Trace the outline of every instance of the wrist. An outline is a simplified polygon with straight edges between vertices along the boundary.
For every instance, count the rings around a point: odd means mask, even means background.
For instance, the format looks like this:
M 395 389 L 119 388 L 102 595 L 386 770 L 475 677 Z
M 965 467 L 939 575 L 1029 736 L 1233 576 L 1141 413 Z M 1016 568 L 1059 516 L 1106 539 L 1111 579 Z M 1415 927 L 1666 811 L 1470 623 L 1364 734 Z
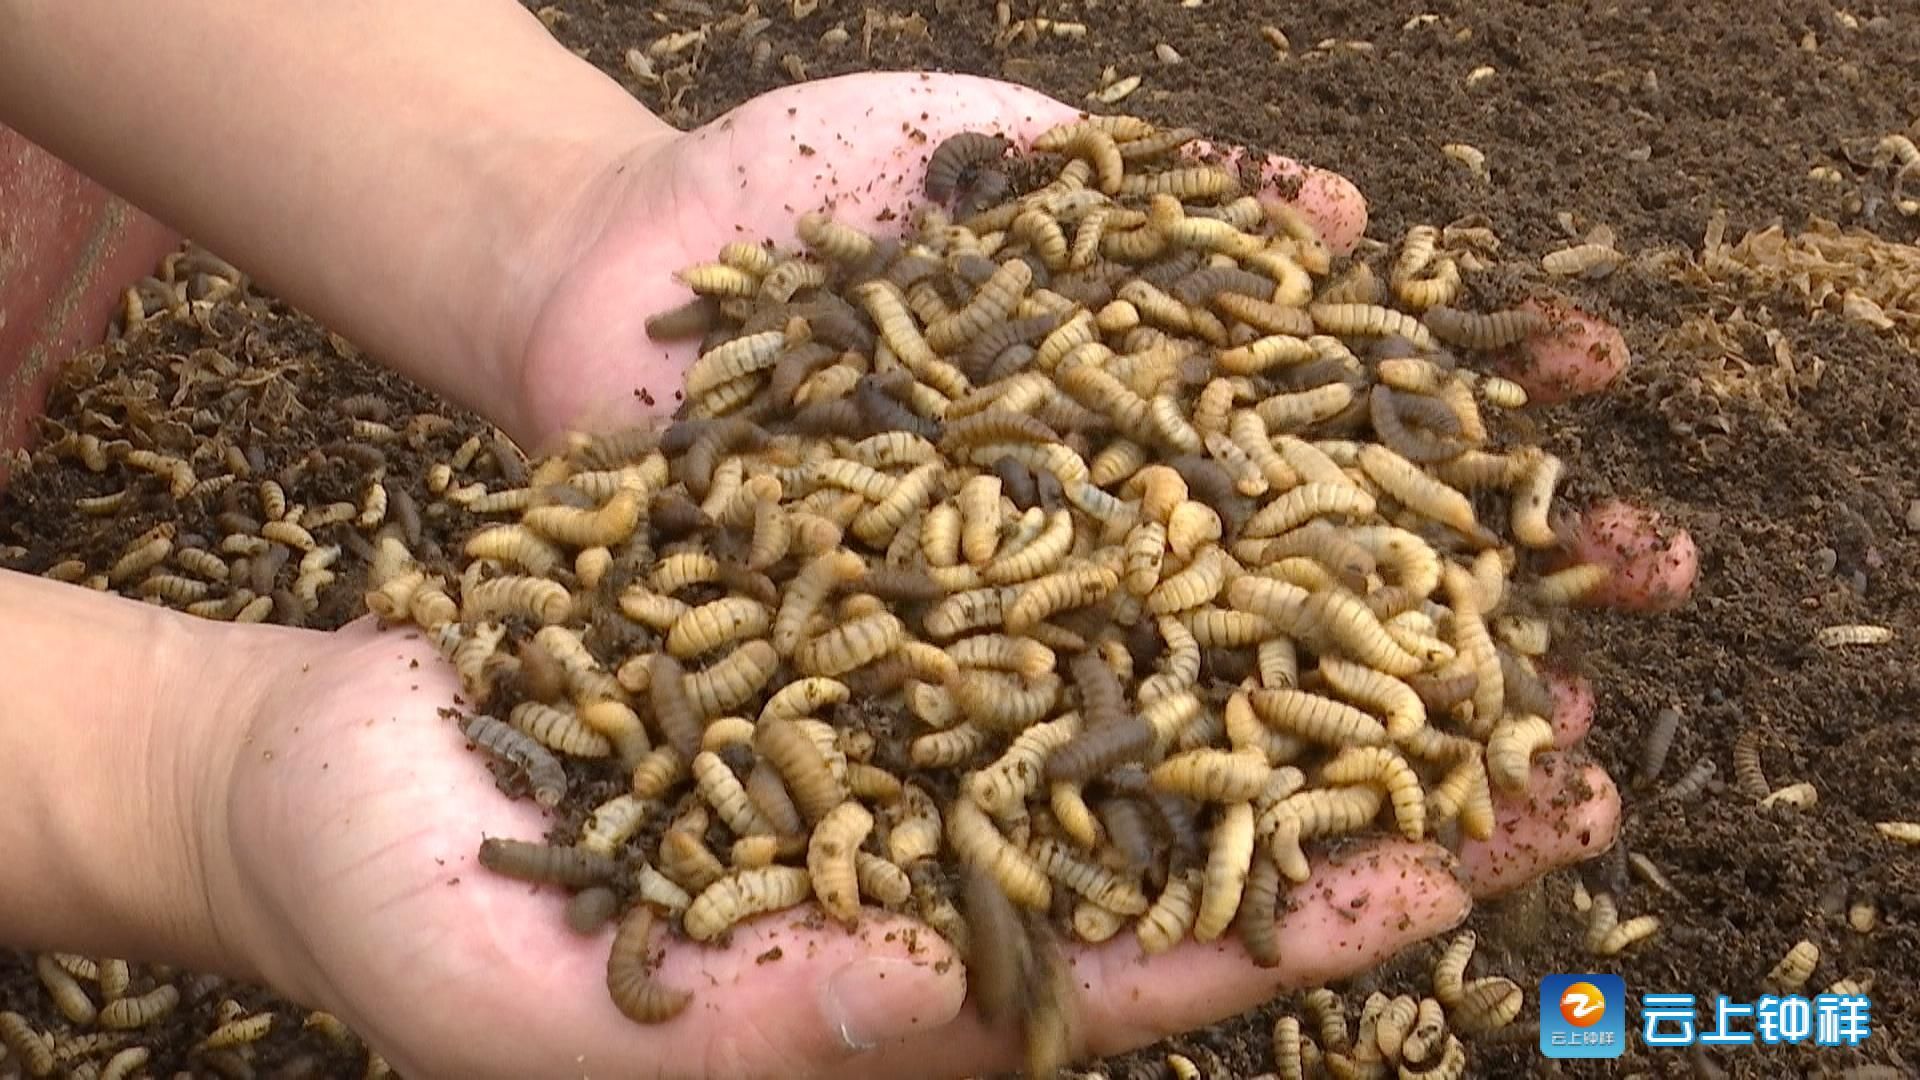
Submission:
M 230 851 L 224 844 L 225 779 L 244 736 L 249 657 L 222 639 L 238 628 L 205 624 L 151 606 L 8 572 L 0 574 L 0 683 L 10 691 L 0 702 L 0 852 L 0 944 L 150 959 L 248 977 L 257 975 L 253 950 L 238 930 L 249 923 L 224 881 L 232 881 Z
M 172 923 L 151 928 L 156 945 L 187 966 L 279 986 L 265 914 L 239 870 L 231 837 L 233 817 L 232 782 L 238 757 L 252 742 L 253 721 L 281 665 L 282 641 L 296 632 L 275 628 L 206 623 L 162 611 L 151 652 L 153 696 L 149 717 L 145 774 L 152 779 L 152 803 L 145 818 L 133 820 L 129 840 L 147 853 L 148 875 Z M 136 926 L 148 897 L 136 894 L 128 918 Z

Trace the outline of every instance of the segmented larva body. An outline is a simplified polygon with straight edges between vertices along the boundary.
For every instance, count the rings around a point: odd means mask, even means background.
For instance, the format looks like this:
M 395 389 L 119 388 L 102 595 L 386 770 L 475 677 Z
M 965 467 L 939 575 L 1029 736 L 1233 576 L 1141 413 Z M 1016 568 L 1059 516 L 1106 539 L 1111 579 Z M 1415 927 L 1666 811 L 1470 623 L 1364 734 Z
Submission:
M 1110 910 L 1123 915 L 1140 915 L 1148 909 L 1148 901 L 1136 882 L 1117 871 L 1089 860 L 1070 848 L 1045 837 L 1032 842 L 1029 854 L 1051 880 Z
M 812 833 L 807 852 L 807 867 L 815 897 L 826 912 L 844 923 L 851 923 L 858 914 L 860 898 L 856 865 L 856 851 L 875 825 L 871 813 L 857 802 L 848 801 L 842 803 L 819 820 Z
M 843 780 L 835 777 L 826 756 L 819 747 L 794 721 L 776 717 L 763 719 L 757 727 L 754 740 L 755 751 L 779 774 L 797 807 L 809 822 L 816 824 L 848 798 L 849 793 Z
M 1439 957 L 1433 972 L 1433 989 L 1439 1004 L 1450 1007 L 1459 1005 L 1464 991 L 1464 975 L 1477 945 L 1477 935 L 1471 929 L 1460 933 L 1448 944 Z
M 273 1013 L 267 1012 L 243 1017 L 226 1022 L 207 1035 L 197 1046 L 201 1051 L 224 1049 L 256 1042 L 265 1037 L 272 1028 L 275 1018 Z
M 564 768 L 548 749 L 525 733 L 493 717 L 475 714 L 464 721 L 462 727 L 463 734 L 476 745 L 494 755 L 510 762 L 524 773 L 533 790 L 536 803 L 547 810 L 556 807 L 567 792 L 568 785 Z
M 486 838 L 480 848 L 479 859 L 482 865 L 497 873 L 531 882 L 580 888 L 612 881 L 618 871 L 618 865 L 605 855 L 580 847 L 564 847 L 500 838 Z
M 142 995 L 123 997 L 107 1003 L 99 1012 L 99 1025 L 105 1028 L 119 1030 L 145 1027 L 171 1014 L 180 1002 L 180 991 L 172 985 L 163 985 Z
M 1538 716 L 1509 716 L 1495 724 L 1487 744 L 1486 759 L 1489 776 L 1494 784 L 1509 793 L 1522 791 L 1527 786 L 1533 755 L 1553 748 L 1554 734 L 1550 721 Z
M 1288 734 L 1332 747 L 1349 746 L 1383 745 L 1388 739 L 1387 727 L 1370 714 L 1336 700 L 1300 690 L 1262 687 L 1251 692 L 1250 701 L 1255 713 L 1268 724 Z
M 1390 799 L 1396 821 L 1403 836 L 1410 840 L 1419 840 L 1426 834 L 1427 806 L 1419 777 L 1408 762 L 1397 752 L 1385 747 L 1351 747 L 1342 751 L 1321 769 L 1322 778 L 1331 784 L 1342 785 L 1369 783 L 1379 786 Z
M 43 953 L 35 957 L 36 975 L 57 1009 L 71 1023 L 82 1026 L 91 1025 L 97 1016 L 97 1008 L 77 980 L 51 954 Z
M 1793 994 L 1806 986 L 1819 962 L 1821 954 L 1820 948 L 1811 941 L 1803 940 L 1796 943 L 1768 973 L 1765 979 L 1767 985 L 1782 994 Z
M 968 797 L 956 801 L 946 814 L 947 840 L 963 863 L 988 875 L 1014 903 L 1032 910 L 1044 911 L 1051 905 L 1052 889 L 1046 873 L 1030 854 L 1010 842 L 981 808 Z
M 1356 831 L 1368 825 L 1378 813 L 1384 801 L 1379 789 L 1369 786 L 1350 786 L 1299 792 L 1277 802 L 1261 815 L 1256 828 L 1267 840 L 1274 859 L 1288 880 L 1297 883 L 1307 880 L 1311 871 L 1300 843 L 1307 838 Z
M 651 1024 L 664 1022 L 678 1015 L 691 1002 L 691 991 L 658 983 L 652 977 L 649 944 L 654 918 L 652 910 L 644 903 L 633 907 L 623 919 L 613 941 L 608 961 L 606 981 L 610 996 L 624 1015 L 638 1023 Z
M 609 740 L 583 723 L 575 712 L 536 701 L 529 701 L 516 705 L 509 716 L 513 725 L 557 752 L 577 757 L 598 758 L 610 756 L 613 750 Z
M 468 539 L 464 551 L 470 558 L 495 560 L 517 566 L 530 574 L 543 577 L 550 574 L 563 558 L 559 549 L 524 524 L 487 526 Z
M 765 913 L 784 910 L 800 905 L 811 895 L 812 885 L 807 871 L 796 867 L 773 866 L 734 872 L 718 879 L 695 896 L 682 917 L 683 927 L 690 938 L 702 942 L 711 941 L 741 921 Z
M 1254 859 L 1255 815 L 1251 801 L 1231 803 L 1223 808 L 1213 829 L 1203 881 L 1203 890 L 1193 930 L 1196 941 L 1207 942 L 1217 940 L 1233 922 L 1240 908 Z M 1272 911 L 1270 907 L 1267 920 L 1271 923 Z
M 1185 939 L 1191 931 L 1198 915 L 1202 876 L 1200 870 L 1190 870 L 1170 877 L 1148 910 L 1135 924 L 1135 933 L 1143 951 L 1150 955 L 1167 951 Z
M 1635 780 L 1637 785 L 1643 786 L 1651 783 L 1661 772 L 1678 731 L 1682 716 L 1679 710 L 1669 707 L 1661 710 L 1657 713 L 1646 737 L 1645 748 Z M 1760 798 L 1766 793 L 1763 787 L 1753 798 Z M 1736 765 L 1740 755 L 1736 748 Z
M 970 796 L 989 813 L 1004 815 L 1011 813 L 1037 792 L 1051 759 L 1080 732 L 1082 724 L 1079 715 L 1069 713 L 1054 720 L 1030 726 L 1020 733 L 994 763 L 968 776 L 965 787 Z
M 1425 311 L 1421 319 L 1435 337 L 1453 346 L 1477 350 L 1488 351 L 1509 347 L 1546 331 L 1549 324 L 1545 316 L 1531 309 L 1513 309 L 1487 314 L 1471 313 L 1443 306 L 1434 306 Z
M 710 652 L 738 641 L 763 636 L 771 626 L 772 613 L 756 600 L 742 596 L 728 596 L 688 610 L 678 617 L 670 627 L 666 641 L 667 652 L 676 658 L 684 660 Z
M 48 1039 L 19 1014 L 11 1011 L 0 1011 L 0 1042 L 14 1058 L 19 1060 L 29 1076 L 44 1077 L 52 1075 L 57 1063 Z
M 1159 790 L 1202 801 L 1232 804 L 1251 800 L 1265 788 L 1273 770 L 1263 756 L 1219 749 L 1197 749 L 1173 756 L 1152 769 L 1149 775 L 1151 784 Z

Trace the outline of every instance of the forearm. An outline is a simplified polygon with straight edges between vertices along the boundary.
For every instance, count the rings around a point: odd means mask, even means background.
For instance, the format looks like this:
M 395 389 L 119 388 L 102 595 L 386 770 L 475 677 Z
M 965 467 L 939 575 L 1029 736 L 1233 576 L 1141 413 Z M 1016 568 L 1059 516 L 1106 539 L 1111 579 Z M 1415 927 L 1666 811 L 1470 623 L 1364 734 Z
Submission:
M 11 572 L 0 573 L 0 762 L 0 946 L 61 949 L 99 955 L 155 958 L 248 977 L 247 950 L 232 942 L 234 913 L 215 911 L 215 881 L 224 871 L 224 780 L 244 733 L 251 658 L 222 644 L 253 640 L 223 625 L 205 627 L 171 611 Z
M 515 424 L 516 366 L 547 276 L 578 229 L 565 212 L 625 153 L 669 130 L 613 82 L 565 51 L 515 0 L 337 0 L 316 4 L 182 0 L 135 8 L 110 0 L 0 0 L 0 118 L 138 204 L 221 254 L 405 374 L 504 423 Z

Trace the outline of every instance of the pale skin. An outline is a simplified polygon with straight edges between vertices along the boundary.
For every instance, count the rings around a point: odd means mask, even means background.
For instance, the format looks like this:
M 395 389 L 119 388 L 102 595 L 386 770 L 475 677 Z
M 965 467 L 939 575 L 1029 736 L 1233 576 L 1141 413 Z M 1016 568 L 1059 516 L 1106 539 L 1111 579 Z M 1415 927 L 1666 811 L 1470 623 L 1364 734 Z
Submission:
M 645 1028 L 622 1018 L 601 989 L 609 933 L 580 939 L 561 925 L 561 896 L 491 876 L 474 861 L 481 835 L 538 838 L 546 825 L 532 803 L 508 803 L 445 716 L 457 680 L 420 639 L 360 623 L 333 634 L 210 623 L 66 586 L 0 572 L 0 905 L 6 945 L 154 959 L 261 981 L 299 1002 L 337 1012 L 408 1076 L 749 1075 L 960 1075 L 1014 1064 L 1014 1037 L 981 1026 L 944 944 L 876 913 L 853 935 L 776 915 L 738 931 L 726 950 L 669 944 L 659 978 L 695 991 L 694 1005 L 670 1024 Z M 982 127 L 1028 138 L 1074 110 L 1021 87 L 958 77 L 870 75 L 776 91 L 693 133 L 678 133 L 562 48 L 512 0 L 256 5 L 182 0 L 131 35 L 105 0 L 48 5 L 0 0 L 0 117 L 241 266 L 405 374 L 490 417 L 528 445 L 639 415 L 638 388 L 667 405 L 689 352 L 646 343 L 643 318 L 685 298 L 669 274 L 739 237 L 788 239 L 795 214 L 831 201 L 852 224 L 909 206 L 926 153 L 947 133 Z M 1262 971 L 1231 940 L 1143 960 L 1130 936 L 1073 954 L 1083 1052 L 1109 1054 L 1236 1013 L 1282 990 L 1340 978 L 1461 921 L 1473 902 L 1606 848 L 1618 823 L 1618 794 L 1603 772 L 1550 754 L 1537 763 L 1532 800 L 1507 801 L 1495 839 L 1459 853 L 1397 841 L 1322 859 L 1281 926 L 1284 966 Z M 1365 223 L 1364 201 L 1338 176 L 1308 172 L 1300 203 L 1336 244 L 1350 244 Z M 1566 746 L 1585 734 L 1592 698 L 1569 693 L 1557 727 Z

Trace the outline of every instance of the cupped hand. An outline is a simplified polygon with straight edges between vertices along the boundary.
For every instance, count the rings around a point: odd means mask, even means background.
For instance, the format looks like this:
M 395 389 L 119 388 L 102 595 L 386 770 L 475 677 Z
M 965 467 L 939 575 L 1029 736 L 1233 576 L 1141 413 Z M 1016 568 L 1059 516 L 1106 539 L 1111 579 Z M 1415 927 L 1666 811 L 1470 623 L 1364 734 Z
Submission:
M 540 839 L 548 824 L 530 803 L 508 803 L 443 711 L 458 691 L 453 674 L 417 635 L 359 624 L 330 637 L 295 636 L 234 774 L 229 819 L 240 884 L 264 902 L 244 932 L 267 957 L 261 967 L 282 988 L 344 1017 L 411 1076 L 806 1075 L 957 1075 L 1008 1067 L 1019 1061 L 1017 1032 L 987 1029 L 967 1003 L 964 970 L 939 937 L 898 917 L 871 911 L 851 933 L 793 911 L 739 927 L 725 949 L 666 941 L 657 979 L 694 991 L 693 1005 L 669 1023 L 642 1027 L 621 1016 L 603 989 L 610 930 L 580 938 L 562 925 L 563 895 L 494 876 L 475 862 L 482 835 Z M 958 76 L 866 75 L 778 90 L 630 162 L 581 216 L 583 236 L 542 307 L 525 365 L 523 435 L 543 438 L 574 427 L 606 427 L 671 406 L 690 351 L 648 342 L 643 319 L 686 299 L 670 274 L 738 238 L 788 240 L 797 214 L 830 203 L 843 221 L 872 228 L 913 206 L 926 156 L 948 134 L 986 128 L 1024 139 L 1077 114 L 1071 107 L 1019 87 Z M 1618 793 L 1604 772 L 1567 754 L 1544 754 L 1524 795 L 1502 800 L 1495 837 L 1451 853 L 1435 845 L 1376 840 L 1322 853 L 1280 923 L 1281 967 L 1259 969 L 1233 938 L 1145 958 L 1131 935 L 1072 950 L 1079 1051 L 1108 1055 L 1232 1015 L 1285 990 L 1340 979 L 1463 920 L 1475 896 L 1500 892 L 1607 848 L 1618 824 Z M 1351 246 L 1365 226 L 1365 202 L 1342 178 L 1277 159 L 1268 163 L 1337 250 Z M 1559 335 L 1524 347 L 1544 366 L 1574 364 L 1604 327 L 1567 312 Z M 1585 734 L 1593 700 L 1568 687 L 1556 724 L 1563 747 Z M 1669 546 L 1619 544 L 1597 553 L 1616 559 L 1673 558 Z M 1684 596 L 1692 565 L 1667 584 Z

